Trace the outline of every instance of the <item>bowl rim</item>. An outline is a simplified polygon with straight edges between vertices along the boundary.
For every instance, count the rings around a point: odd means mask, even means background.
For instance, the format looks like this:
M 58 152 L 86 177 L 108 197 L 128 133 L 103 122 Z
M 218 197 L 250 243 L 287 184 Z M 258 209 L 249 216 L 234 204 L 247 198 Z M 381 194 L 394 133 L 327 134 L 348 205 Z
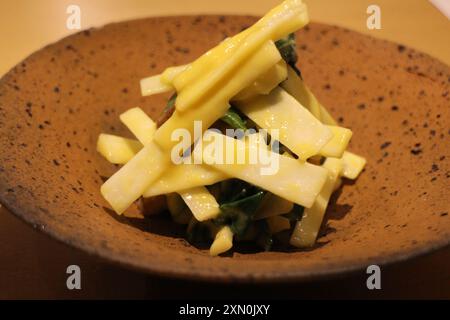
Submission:
M 70 241 L 51 229 L 41 228 L 39 223 L 27 218 L 23 213 L 21 209 L 16 208 L 3 200 L 0 195 L 1 204 L 7 211 L 17 217 L 31 227 L 40 231 L 40 233 L 67 246 L 86 253 L 91 256 L 115 265 L 146 274 L 181 280 L 192 280 L 206 282 L 231 283 L 252 283 L 257 282 L 263 284 L 287 283 L 293 281 L 297 283 L 309 282 L 321 279 L 332 279 L 340 277 L 348 276 L 359 271 L 364 271 L 369 265 L 377 265 L 381 267 L 387 267 L 421 257 L 429 255 L 440 250 L 450 249 L 450 239 L 445 239 L 420 247 L 415 250 L 411 250 L 406 253 L 398 253 L 382 258 L 377 257 L 368 259 L 363 263 L 357 263 L 349 265 L 336 265 L 320 271 L 313 271 L 309 270 L 305 272 L 300 269 L 296 271 L 292 271 L 281 273 L 276 273 L 261 277 L 255 277 L 234 275 L 231 278 L 229 274 L 219 273 L 215 276 L 208 273 L 197 272 L 200 269 L 190 269 L 188 272 L 177 269 L 154 267 L 145 264 L 135 263 L 139 260 L 132 259 L 128 259 L 124 256 L 115 254 L 113 258 L 104 251 L 97 251 L 88 245 L 84 245 L 75 241 Z

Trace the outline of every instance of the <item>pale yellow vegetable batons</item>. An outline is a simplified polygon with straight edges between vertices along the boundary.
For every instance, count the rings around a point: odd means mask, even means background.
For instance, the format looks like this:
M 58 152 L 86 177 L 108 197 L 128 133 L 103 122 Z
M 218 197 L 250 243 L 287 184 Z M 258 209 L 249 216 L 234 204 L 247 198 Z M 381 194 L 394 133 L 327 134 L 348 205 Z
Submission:
M 323 123 L 331 126 L 335 126 L 339 125 L 337 123 L 328 111 L 323 105 L 319 104 L 320 106 L 320 118 L 322 122 Z
M 345 151 L 342 157 L 343 165 L 344 165 L 343 172 L 343 176 L 349 179 L 356 179 L 363 169 L 366 163 L 366 159 L 360 156 L 355 154 L 348 151 Z
M 173 85 L 173 79 L 179 74 L 185 70 L 189 65 L 183 65 L 181 66 L 176 66 L 167 68 L 162 74 L 152 76 L 144 78 L 140 80 L 140 84 L 141 92 L 142 96 L 148 96 L 161 93 L 172 91 L 175 89 Z
M 274 88 L 287 78 L 287 66 L 283 59 L 278 62 L 265 73 L 257 78 L 251 85 L 245 88 L 234 97 L 233 100 L 241 100 L 250 98 L 259 94 L 268 94 Z M 167 68 L 162 74 L 142 79 L 141 82 L 141 91 L 143 96 L 145 96 L 174 90 L 173 81 L 175 77 L 191 65 L 186 65 L 171 67 Z M 164 91 L 157 89 L 165 85 L 166 90 Z
M 156 123 L 141 109 L 136 107 L 128 110 L 120 115 L 120 119 L 144 146 L 151 141 L 156 130 Z
M 115 211 L 120 215 L 124 211 L 148 189 L 152 182 L 156 181 L 162 174 L 170 164 L 170 156 L 163 152 L 159 146 L 152 141 L 144 146 L 136 155 L 105 182 L 101 188 L 101 193 Z
M 223 87 L 234 72 L 242 66 L 245 61 L 266 42 L 270 40 L 274 41 L 306 25 L 309 21 L 306 6 L 301 0 L 287 0 L 273 9 L 259 21 L 251 27 L 249 31 L 244 31 L 218 46 L 205 55 L 205 59 L 200 58 L 196 61 L 185 71 L 175 78 L 174 83 L 179 94 L 176 101 L 176 109 L 181 112 L 191 108 L 197 108 L 200 100 Z M 199 73 L 196 69 L 200 69 L 205 72 L 205 64 L 209 64 L 208 72 Z M 180 92 L 180 81 L 186 84 Z M 211 62 L 209 55 L 215 58 Z M 194 74 L 197 76 L 193 77 L 189 74 Z
M 152 137 L 155 131 L 156 124 L 139 108 L 133 108 L 124 113 L 120 117 L 121 120 L 145 146 L 128 162 L 104 183 L 101 188 L 101 193 L 115 211 L 120 214 L 124 211 L 136 200 L 143 194 L 153 181 L 160 176 L 170 164 L 170 157 L 162 152 L 159 146 L 152 142 Z
M 283 81 L 287 78 L 287 68 L 286 64 L 284 60 L 281 60 L 271 68 L 264 74 L 257 78 L 254 83 L 240 92 L 235 96 L 231 99 L 234 101 L 249 99 L 261 94 L 266 95 L 268 94 Z
M 224 253 L 231 249 L 233 245 L 233 234 L 229 226 L 224 226 L 218 231 L 212 244 L 210 248 L 210 255 L 212 256 L 216 256 L 220 254 Z
M 321 120 L 324 124 L 329 125 L 337 125 L 337 124 L 328 112 L 319 102 L 310 90 L 299 76 L 295 72 L 291 67 L 288 67 L 288 73 L 287 80 L 280 85 L 299 102 L 311 112 L 317 119 Z
M 219 205 L 216 200 L 203 185 L 198 187 L 192 188 L 178 192 L 183 199 L 197 221 L 204 221 L 212 219 L 217 217 L 220 212 Z
M 173 86 L 167 84 L 162 81 L 161 75 L 157 75 L 145 78 L 144 78 L 140 80 L 140 84 L 141 92 L 142 96 L 148 96 L 161 93 L 167 92 L 173 90 Z
M 220 144 L 214 142 L 222 139 L 221 143 L 227 150 L 234 150 L 235 154 L 248 154 L 252 153 L 263 152 L 258 145 L 252 144 L 252 139 L 238 140 L 210 130 L 203 135 L 203 149 L 195 148 L 193 154 L 198 161 L 202 160 L 206 163 L 230 176 L 240 179 L 262 188 L 290 201 L 301 205 L 305 207 L 311 207 L 327 178 L 327 170 L 318 166 L 303 162 L 266 150 L 267 154 L 264 157 L 272 160 L 272 163 L 278 168 L 271 168 L 272 170 L 265 175 L 261 173 L 268 170 L 268 165 L 258 161 L 251 163 L 246 159 L 241 165 L 237 160 L 232 164 L 222 163 L 216 163 L 216 154 L 220 153 L 215 147 Z
M 270 233 L 273 234 L 286 230 L 290 229 L 290 223 L 289 219 L 286 218 L 281 216 L 272 216 L 268 218 L 267 217 L 267 221 Z
M 287 213 L 292 210 L 294 205 L 292 202 L 273 194 L 269 194 L 264 200 L 261 206 L 255 214 L 253 219 L 258 220 Z
M 331 126 L 337 126 L 337 123 L 326 109 L 326 108 L 322 106 L 309 89 L 300 77 L 296 74 L 294 70 L 288 66 L 288 78 L 281 85 L 286 91 L 290 93 L 293 97 L 307 108 L 319 119 L 325 124 Z M 343 176 L 350 179 L 355 179 L 363 169 L 367 161 L 362 157 L 347 151 L 346 151 L 341 154 L 344 161 L 344 169 Z M 325 156 L 340 157 L 338 155 L 343 148 L 344 144 L 342 142 L 351 138 L 350 132 L 343 131 L 342 129 L 333 129 L 341 131 L 342 137 L 341 144 L 335 144 L 331 142 L 335 147 L 340 146 L 340 149 L 333 148 L 334 150 L 328 149 L 330 150 L 325 149 L 322 154 Z
M 199 164 L 185 164 L 177 165 L 171 164 L 163 175 L 149 187 L 143 195 L 145 197 L 150 197 L 188 189 L 213 184 L 230 178 L 224 173 L 208 166 Z
M 339 176 L 343 168 L 343 164 L 342 160 L 328 157 L 322 166 L 328 170 L 328 177 L 326 182 L 311 208 L 305 208 L 303 215 L 301 220 L 297 222 L 290 240 L 290 244 L 297 247 L 311 247 L 315 242 L 322 223 L 323 218 L 331 195 L 334 190 L 334 187 Z
M 333 157 L 337 158 L 341 158 L 348 145 L 352 136 L 352 131 L 346 128 L 341 127 L 337 126 L 326 126 L 332 131 L 333 135 L 332 139 L 326 144 L 323 147 L 320 151 L 319 154 L 326 157 Z
M 305 160 L 319 152 L 333 137 L 333 133 L 328 127 L 324 125 L 286 91 L 279 87 L 273 90 L 269 95 L 261 95 L 249 100 L 241 101 L 236 102 L 237 107 L 247 116 L 259 126 L 265 130 L 276 129 L 279 133 L 278 139 L 301 159 Z
M 258 50 L 247 60 L 243 64 L 232 76 L 232 81 L 227 81 L 221 89 L 217 91 L 215 95 L 207 98 L 195 108 L 193 108 L 181 113 L 176 110 L 173 114 L 156 132 L 154 137 L 158 144 L 168 151 L 179 142 L 170 139 L 174 130 L 184 128 L 194 137 L 194 121 L 202 120 L 203 131 L 210 127 L 214 122 L 224 115 L 229 107 L 229 100 L 244 88 L 248 86 L 256 80 L 260 75 L 264 73 L 279 61 L 281 60 L 281 56 L 273 42 L 267 42 L 263 47 Z
M 142 144 L 138 141 L 114 135 L 101 133 L 99 136 L 97 142 L 97 151 L 103 156 L 111 163 L 116 164 L 125 164 L 134 157 L 137 152 L 143 148 Z
M 203 185 L 200 185 L 193 189 L 188 189 L 184 190 L 180 187 L 183 183 L 176 185 L 176 181 L 172 181 L 172 187 L 177 187 L 177 190 L 183 190 L 180 194 L 199 222 L 201 221 L 213 218 L 219 213 L 218 205 L 214 198 L 204 186 L 207 181 L 203 180 Z M 143 144 L 147 144 L 152 140 L 156 125 L 140 108 L 134 108 L 129 110 L 120 116 L 122 121 L 136 136 Z M 157 181 L 150 188 L 154 189 L 154 185 L 160 186 L 162 182 L 167 182 L 167 177 L 176 177 L 177 180 L 187 180 L 186 173 L 196 174 L 200 174 L 199 178 L 203 178 L 207 175 L 213 175 L 214 170 L 207 168 L 203 168 L 199 165 L 191 164 L 193 165 L 178 164 L 180 165 L 169 164 L 165 171 Z M 219 173 L 215 176 L 224 176 Z
M 172 86 L 170 87 L 174 88 L 173 83 L 174 79 L 180 74 L 187 69 L 190 65 L 191 64 L 187 64 L 185 65 L 170 67 L 164 70 L 164 71 L 161 75 L 161 81 L 166 84 Z

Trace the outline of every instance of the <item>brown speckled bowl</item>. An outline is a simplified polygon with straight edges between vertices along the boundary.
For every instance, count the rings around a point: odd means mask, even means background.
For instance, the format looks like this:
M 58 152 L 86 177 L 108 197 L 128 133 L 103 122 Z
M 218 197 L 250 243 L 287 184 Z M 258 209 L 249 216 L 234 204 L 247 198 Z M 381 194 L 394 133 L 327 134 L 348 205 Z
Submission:
M 187 63 L 224 38 L 238 32 L 255 21 L 252 17 L 199 16 L 147 19 L 114 24 L 70 36 L 35 53 L 0 80 L 0 201 L 15 214 L 57 239 L 88 252 L 121 264 L 163 275 L 225 281 L 274 281 L 310 278 L 364 268 L 368 265 L 395 262 L 448 245 L 450 241 L 449 201 L 450 197 L 450 68 L 428 56 L 405 47 L 339 28 L 314 23 L 298 33 L 300 65 L 305 79 L 319 98 L 339 121 L 354 132 L 351 149 L 369 159 L 366 169 L 355 183 L 346 184 L 332 202 L 319 244 L 313 250 L 258 253 L 235 252 L 225 257 L 211 258 L 206 251 L 188 245 L 177 228 L 160 218 L 143 220 L 136 207 L 128 211 L 127 217 L 118 217 L 109 210 L 99 191 L 103 179 L 118 169 L 107 163 L 96 151 L 96 139 L 100 132 L 130 135 L 119 122 L 118 115 L 129 107 L 140 106 L 154 118 L 164 106 L 167 95 L 141 98 L 138 79 L 160 72 L 167 66 Z

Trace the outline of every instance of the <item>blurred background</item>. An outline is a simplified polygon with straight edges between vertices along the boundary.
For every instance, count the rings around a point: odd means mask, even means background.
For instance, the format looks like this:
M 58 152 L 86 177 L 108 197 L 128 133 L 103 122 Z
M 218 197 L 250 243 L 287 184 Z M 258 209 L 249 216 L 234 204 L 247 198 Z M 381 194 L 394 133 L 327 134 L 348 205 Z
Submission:
M 107 23 L 150 16 L 173 15 L 189 15 L 203 13 L 240 14 L 262 15 L 281 1 L 275 0 L 148 0 L 0 0 L 0 74 L 5 73 L 14 65 L 34 51 L 73 32 L 66 28 L 66 9 L 70 4 L 78 5 L 81 10 L 81 29 L 101 26 Z M 374 36 L 402 43 L 429 53 L 450 65 L 450 42 L 448 38 L 450 31 L 450 21 L 428 0 L 306 0 L 312 20 L 347 27 Z M 381 8 L 382 30 L 368 30 L 366 26 L 367 6 L 375 4 Z M 450 0 L 432 0 L 440 5 L 450 11 Z
M 158 278 L 119 268 L 61 244 L 34 230 L 0 207 L 0 298 L 181 298 L 190 297 L 215 298 L 427 298 L 450 298 L 450 250 L 446 249 L 408 262 L 384 268 L 382 282 L 383 289 L 379 291 L 368 291 L 365 284 L 366 274 L 362 272 L 324 281 L 299 284 L 281 285 L 265 286 L 240 286 L 238 291 L 234 285 L 220 286 Z M 81 28 L 99 27 L 107 23 L 150 16 L 203 14 L 208 13 L 261 15 L 281 1 L 275 0 L 162 0 L 0 0 L 0 76 L 34 51 L 78 30 L 68 30 L 66 26 L 68 5 L 78 5 L 81 10 Z M 450 13 L 450 0 L 433 0 L 434 5 L 428 0 L 306 0 L 312 20 L 345 27 L 380 38 L 391 40 L 416 48 L 450 64 L 450 22 L 448 17 Z M 70 291 L 66 289 L 66 266 L 76 264 L 82 268 L 82 291 Z M 366 25 L 367 7 L 376 3 L 381 9 L 381 30 L 369 30 Z M 277 293 L 267 297 L 267 292 Z

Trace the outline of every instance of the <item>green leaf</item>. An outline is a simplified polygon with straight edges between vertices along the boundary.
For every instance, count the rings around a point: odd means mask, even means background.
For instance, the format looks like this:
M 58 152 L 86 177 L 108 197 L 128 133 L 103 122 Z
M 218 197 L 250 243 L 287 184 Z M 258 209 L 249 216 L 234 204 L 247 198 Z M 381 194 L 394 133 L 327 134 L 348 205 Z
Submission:
M 234 201 L 221 204 L 220 207 L 221 212 L 214 222 L 219 225 L 229 225 L 234 235 L 240 236 L 244 234 L 252 220 L 252 217 L 261 204 L 264 197 L 267 192 L 262 190 L 254 194 L 244 198 Z
M 223 121 L 232 127 L 232 128 L 237 129 L 245 130 L 247 129 L 246 122 L 239 114 L 237 111 L 232 108 L 229 108 L 226 113 L 221 119 Z
M 223 210 L 234 210 L 232 209 L 238 208 L 244 212 L 245 213 L 249 215 L 253 214 L 259 207 L 266 193 L 267 192 L 262 190 L 257 192 L 257 193 L 239 200 L 222 204 L 220 207 Z
M 297 68 L 296 64 L 298 60 L 298 57 L 296 51 L 296 44 L 295 35 L 296 34 L 292 33 L 281 39 L 275 42 L 275 44 L 277 47 L 282 57 L 286 62 L 288 64 L 292 67 L 297 74 L 301 77 L 301 71 Z
M 175 102 L 177 97 L 177 93 L 174 93 L 169 99 L 165 108 L 164 107 L 164 112 L 168 112 L 172 110 L 175 106 Z

